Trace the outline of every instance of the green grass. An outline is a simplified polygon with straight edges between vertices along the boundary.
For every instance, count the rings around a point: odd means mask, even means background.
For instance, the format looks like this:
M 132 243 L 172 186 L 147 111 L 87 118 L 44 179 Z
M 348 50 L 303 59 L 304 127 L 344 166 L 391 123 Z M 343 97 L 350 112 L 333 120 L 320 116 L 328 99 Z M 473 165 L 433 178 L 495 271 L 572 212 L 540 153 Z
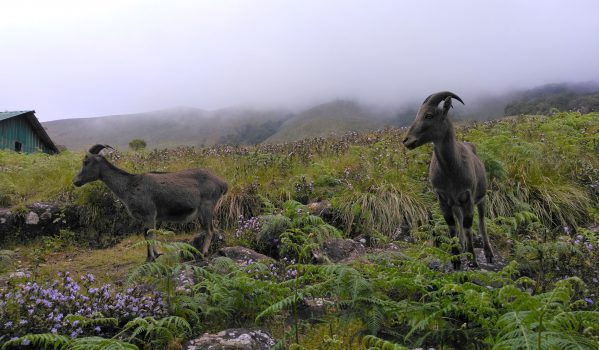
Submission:
M 310 200 L 325 199 L 341 202 L 349 201 L 375 211 L 364 218 L 364 224 L 385 232 L 405 216 L 412 223 L 423 219 L 425 207 L 430 209 L 435 200 L 425 179 L 430 158 L 430 145 L 408 153 L 400 143 L 403 133 L 397 129 L 334 138 L 305 140 L 281 145 L 267 145 L 247 148 L 219 147 L 201 149 L 181 148 L 166 150 L 119 153 L 118 159 L 113 159 L 117 165 L 131 172 L 156 171 L 171 171 L 194 167 L 208 167 L 230 183 L 230 216 L 245 213 L 254 215 L 256 211 L 243 205 L 256 206 L 244 189 L 255 188 L 255 194 L 278 204 L 294 197 L 294 186 L 304 177 L 315 184 Z M 509 215 L 528 207 L 547 224 L 571 226 L 588 218 L 589 207 L 597 197 L 590 186 L 598 177 L 599 114 L 562 113 L 551 117 L 525 117 L 465 125 L 458 128 L 458 137 L 475 143 L 491 177 L 489 210 L 492 217 Z M 65 152 L 57 156 L 38 154 L 25 155 L 0 150 L 0 206 L 17 207 L 37 201 L 51 201 L 72 202 L 83 196 L 89 190 L 73 188 L 71 182 L 79 167 L 82 153 Z M 347 209 L 342 209 L 346 218 L 351 215 Z M 391 209 L 395 202 L 402 209 Z M 386 210 L 376 210 L 381 206 L 387 206 Z
M 592 279 L 599 274 L 599 234 L 584 228 L 599 222 L 599 114 L 560 113 L 550 117 L 532 116 L 461 125 L 457 129 L 458 138 L 475 143 L 489 175 L 487 206 L 488 228 L 495 247 L 508 264 L 498 272 L 480 270 L 448 272 L 452 240 L 438 238 L 439 247 L 433 247 L 432 238 L 447 231 L 426 176 L 432 148 L 428 146 L 409 152 L 400 144 L 405 131 L 398 129 L 246 148 L 225 147 L 193 148 L 117 153 L 108 156 L 115 164 L 131 172 L 171 171 L 193 167 L 206 167 L 228 180 L 230 191 L 219 207 L 218 218 L 228 243 L 240 243 L 255 248 L 260 237 L 233 237 L 238 217 L 260 216 L 265 224 L 258 234 L 278 232 L 287 252 L 302 264 L 276 263 L 280 272 L 272 273 L 264 263 L 241 267 L 222 256 L 212 265 L 192 268 L 198 279 L 192 299 L 173 290 L 173 309 L 183 315 L 193 309 L 194 318 L 187 319 L 196 333 L 220 330 L 227 326 L 265 326 L 290 348 L 331 350 L 372 348 L 431 347 L 451 349 L 521 348 L 540 349 L 568 348 L 598 349 L 597 306 L 599 283 Z M 75 188 L 70 184 L 84 154 L 66 152 L 57 156 L 15 154 L 4 150 L 0 154 L 0 204 L 18 209 L 36 201 L 55 201 L 82 206 L 86 224 L 82 230 L 108 231 L 113 220 L 129 220 L 104 185 L 96 184 Z M 17 263 L 34 267 L 39 282 L 67 269 L 75 273 L 95 273 L 101 281 L 120 283 L 150 265 L 142 265 L 145 255 L 140 236 L 119 238 L 123 241 L 107 249 L 82 248 L 77 241 L 85 232 L 78 232 L 73 245 L 62 244 L 74 237 L 65 231 L 59 237 L 20 245 L 19 251 L 5 259 L 8 271 Z M 366 255 L 349 264 L 311 265 L 310 254 L 324 239 L 341 235 L 345 237 L 369 236 L 376 245 Z M 331 303 L 323 317 L 298 319 L 297 314 L 302 298 L 325 298 Z M 380 250 L 400 224 L 411 225 L 415 243 L 395 242 L 400 252 Z M 327 200 L 332 204 L 327 222 L 306 213 L 300 202 Z M 166 237 L 168 241 L 190 240 L 191 234 Z M 171 281 L 154 275 L 156 285 L 172 285 Z M 177 262 L 169 260 L 169 271 L 178 271 Z M 154 266 L 156 272 L 167 261 L 162 258 Z M 51 341 L 50 337 L 40 336 L 39 341 Z M 282 277 L 295 270 L 294 278 Z

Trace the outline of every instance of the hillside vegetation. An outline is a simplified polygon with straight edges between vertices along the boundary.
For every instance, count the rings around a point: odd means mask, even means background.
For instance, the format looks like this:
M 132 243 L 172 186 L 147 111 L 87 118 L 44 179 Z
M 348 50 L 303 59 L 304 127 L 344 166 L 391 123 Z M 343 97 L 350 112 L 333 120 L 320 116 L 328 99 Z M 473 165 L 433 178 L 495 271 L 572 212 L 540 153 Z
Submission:
M 349 101 L 340 100 L 316 106 L 305 111 L 300 114 L 285 121 L 277 132 L 264 141 L 267 143 L 279 143 L 299 140 L 310 137 L 326 137 L 333 134 L 340 136 L 348 132 L 367 131 L 375 130 L 384 126 L 391 124 L 391 120 L 383 116 L 356 103 Z
M 125 257 L 129 267 L 124 287 L 108 278 L 109 287 L 80 272 L 83 277 L 62 274 L 53 285 L 54 271 L 36 265 L 33 256 L 47 256 L 57 249 L 77 251 L 95 245 L 99 239 L 85 240 L 87 230 L 99 231 L 102 236 L 114 236 L 112 220 L 128 220 L 123 207 L 100 182 L 76 189 L 70 184 L 81 163 L 82 153 L 66 152 L 56 156 L 18 154 L 0 151 L 0 203 L 16 210 L 33 201 L 76 203 L 88 214 L 86 224 L 75 237 L 64 232 L 48 244 L 48 240 L 9 244 L 22 250 L 22 257 L 33 271 L 37 284 L 16 279 L 0 295 L 0 340 L 7 349 L 33 343 L 38 348 L 93 348 L 105 343 L 117 348 L 178 348 L 183 341 L 201 333 L 237 326 L 259 326 L 271 331 L 280 341 L 276 348 L 336 350 L 430 347 L 448 349 L 599 349 L 599 311 L 595 300 L 599 292 L 599 231 L 599 114 L 557 113 L 551 116 L 527 116 L 460 125 L 457 129 L 457 139 L 473 142 L 487 169 L 489 184 L 487 203 L 488 228 L 492 244 L 504 262 L 478 270 L 452 271 L 450 251 L 457 242 L 446 237 L 447 228 L 426 178 L 432 148 L 428 146 L 409 152 L 400 144 L 406 130 L 394 128 L 327 138 L 311 138 L 289 143 L 239 147 L 178 148 L 135 152 L 115 152 L 106 156 L 118 166 L 132 172 L 177 170 L 192 167 L 207 167 L 228 180 L 231 187 L 218 212 L 219 227 L 224 231 L 224 245 L 243 245 L 270 256 L 272 260 L 236 262 L 221 256 L 206 264 L 192 264 L 193 248 L 171 236 L 157 242 L 166 254 L 153 263 L 134 265 Z M 340 237 L 366 241 L 367 253 L 343 263 L 326 263 L 316 258 L 325 243 Z M 324 304 L 321 314 L 305 316 L 306 303 L 317 299 Z M 331 205 L 319 216 L 306 204 L 325 201 Z M 80 314 L 73 301 L 51 300 L 50 295 L 62 295 L 90 309 Z M 134 254 L 142 254 L 143 242 L 132 246 Z M 166 229 L 190 230 L 194 227 L 162 227 Z M 131 308 L 119 306 L 126 297 Z
M 147 142 L 149 148 L 160 148 L 182 146 L 204 147 L 217 144 L 240 145 L 253 145 L 265 142 L 272 143 L 294 141 L 307 137 L 328 136 L 332 134 L 341 135 L 350 131 L 366 131 L 389 125 L 397 125 L 398 121 L 394 120 L 391 112 L 378 112 L 354 102 L 341 100 L 319 105 L 298 113 L 282 110 L 260 110 L 248 108 L 234 108 L 211 111 L 206 111 L 195 108 L 178 108 L 145 113 L 89 118 L 60 120 L 42 123 L 53 140 L 71 150 L 83 150 L 91 143 L 105 143 L 114 147 L 125 148 L 132 139 L 141 139 Z
M 517 99 L 506 105 L 504 115 L 541 114 L 545 115 L 550 113 L 562 111 L 576 111 L 586 113 L 599 111 L 599 85 L 595 83 L 571 84 L 550 84 L 539 87 L 523 92 Z
M 262 143 L 282 143 L 313 137 L 339 136 L 349 132 L 365 132 L 387 127 L 407 126 L 412 121 L 419 105 L 415 102 L 408 103 L 402 108 L 368 106 L 355 101 L 345 100 L 337 100 L 313 106 L 297 112 L 281 109 L 229 108 L 212 111 L 183 107 L 144 113 L 101 117 L 58 120 L 42 123 L 54 141 L 70 150 L 79 151 L 85 150 L 90 144 L 101 143 L 124 149 L 132 139 L 144 139 L 150 149 L 181 146 L 203 147 L 222 144 L 233 145 L 254 145 Z M 563 111 L 576 111 L 587 113 L 599 110 L 599 86 L 595 83 L 573 84 L 562 83 L 546 85 L 527 90 L 496 95 L 480 96 L 466 100 L 466 106 L 458 105 L 453 115 L 460 120 L 489 120 L 501 117 L 526 114 L 547 114 Z
M 133 139 L 143 139 L 148 143 L 148 147 L 153 148 L 175 147 L 184 145 L 197 147 L 222 143 L 245 144 L 255 144 L 261 142 L 276 132 L 283 121 L 289 118 L 290 113 L 283 110 L 257 110 L 242 108 L 237 109 L 233 108 L 213 111 L 206 111 L 195 108 L 176 108 L 165 110 L 145 113 L 89 118 L 69 119 L 46 122 L 43 125 L 52 139 L 57 143 L 66 146 L 67 149 L 80 151 L 86 149 L 90 143 L 104 143 L 120 148 L 126 148 L 128 143 Z

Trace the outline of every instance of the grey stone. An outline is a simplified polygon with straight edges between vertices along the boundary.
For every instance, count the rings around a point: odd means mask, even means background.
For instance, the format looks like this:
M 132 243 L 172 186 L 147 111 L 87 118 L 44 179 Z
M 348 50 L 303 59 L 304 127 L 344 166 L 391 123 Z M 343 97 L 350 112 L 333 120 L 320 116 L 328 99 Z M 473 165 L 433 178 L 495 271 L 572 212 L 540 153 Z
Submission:
M 310 213 L 310 214 L 315 215 L 322 216 L 320 215 L 327 214 L 330 210 L 331 206 L 330 202 L 326 201 L 313 202 L 308 204 L 308 209 Z
M 239 329 L 229 329 L 213 334 L 206 333 L 199 338 L 188 341 L 183 348 L 189 350 L 269 350 L 273 348 L 277 341 L 266 331 L 258 329 L 251 330 L 238 328 Z
M 245 247 L 239 246 L 235 246 L 231 247 L 224 247 L 219 250 L 220 255 L 227 257 L 239 263 L 246 263 L 251 260 L 252 261 L 272 260 L 271 258 L 265 255 L 259 253 L 251 249 Z
M 327 241 L 322 245 L 322 249 L 315 253 L 315 259 L 320 262 L 325 262 L 328 260 L 332 262 L 340 262 L 354 259 L 359 256 L 365 254 L 366 250 L 363 243 L 349 239 L 332 239 Z
M 36 213 L 32 211 L 28 213 L 26 217 L 26 221 L 25 221 L 27 225 L 37 225 L 39 222 L 39 215 Z

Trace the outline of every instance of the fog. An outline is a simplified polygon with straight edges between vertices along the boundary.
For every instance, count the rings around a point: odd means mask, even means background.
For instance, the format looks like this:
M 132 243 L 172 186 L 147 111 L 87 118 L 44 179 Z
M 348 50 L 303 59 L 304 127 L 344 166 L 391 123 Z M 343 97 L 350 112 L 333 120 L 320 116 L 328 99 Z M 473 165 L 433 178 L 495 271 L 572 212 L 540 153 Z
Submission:
M 420 101 L 430 93 L 440 90 L 453 90 L 467 101 L 480 96 L 548 83 L 599 80 L 598 1 L 429 1 L 178 1 L 0 1 L 0 110 L 36 109 L 40 121 L 141 112 L 177 106 L 191 106 L 206 109 L 240 106 L 296 109 L 337 98 L 350 98 L 369 104 L 398 106 L 410 101 Z

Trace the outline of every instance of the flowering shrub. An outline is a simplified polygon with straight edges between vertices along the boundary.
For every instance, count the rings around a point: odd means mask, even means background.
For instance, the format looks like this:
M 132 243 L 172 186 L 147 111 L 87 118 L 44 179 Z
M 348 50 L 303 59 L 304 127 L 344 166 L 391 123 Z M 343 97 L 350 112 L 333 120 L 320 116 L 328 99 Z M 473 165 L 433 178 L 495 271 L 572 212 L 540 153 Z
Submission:
M 75 315 L 89 318 L 94 317 L 111 317 L 123 322 L 139 317 L 152 316 L 157 318 L 166 315 L 165 305 L 160 294 L 146 290 L 139 286 L 129 288 L 124 292 L 118 292 L 109 284 L 98 286 L 94 284 L 95 279 L 92 274 L 82 275 L 77 280 L 68 272 L 58 274 L 59 278 L 51 282 L 40 284 L 35 282 L 19 283 L 12 290 L 0 292 L 0 334 L 7 334 L 12 337 L 24 335 L 30 333 L 51 333 L 69 335 L 74 338 L 83 335 L 98 335 L 111 333 L 110 327 L 104 329 L 98 326 L 87 328 L 80 325 L 78 320 L 69 321 L 67 315 Z
M 272 262 L 267 265 L 252 259 L 248 259 L 240 264 L 240 269 L 249 276 L 257 280 L 276 282 L 282 282 L 291 280 L 297 277 L 298 273 L 295 259 L 291 259 L 284 257 L 277 262 Z
M 299 182 L 294 184 L 295 200 L 303 204 L 308 204 L 309 200 L 314 194 L 314 182 L 309 182 L 304 175 L 302 176 Z
M 240 239 L 248 238 L 250 240 L 254 239 L 257 233 L 261 230 L 262 226 L 259 218 L 257 217 L 244 218 L 243 216 L 239 216 L 238 222 L 238 226 L 234 234 L 235 238 Z

